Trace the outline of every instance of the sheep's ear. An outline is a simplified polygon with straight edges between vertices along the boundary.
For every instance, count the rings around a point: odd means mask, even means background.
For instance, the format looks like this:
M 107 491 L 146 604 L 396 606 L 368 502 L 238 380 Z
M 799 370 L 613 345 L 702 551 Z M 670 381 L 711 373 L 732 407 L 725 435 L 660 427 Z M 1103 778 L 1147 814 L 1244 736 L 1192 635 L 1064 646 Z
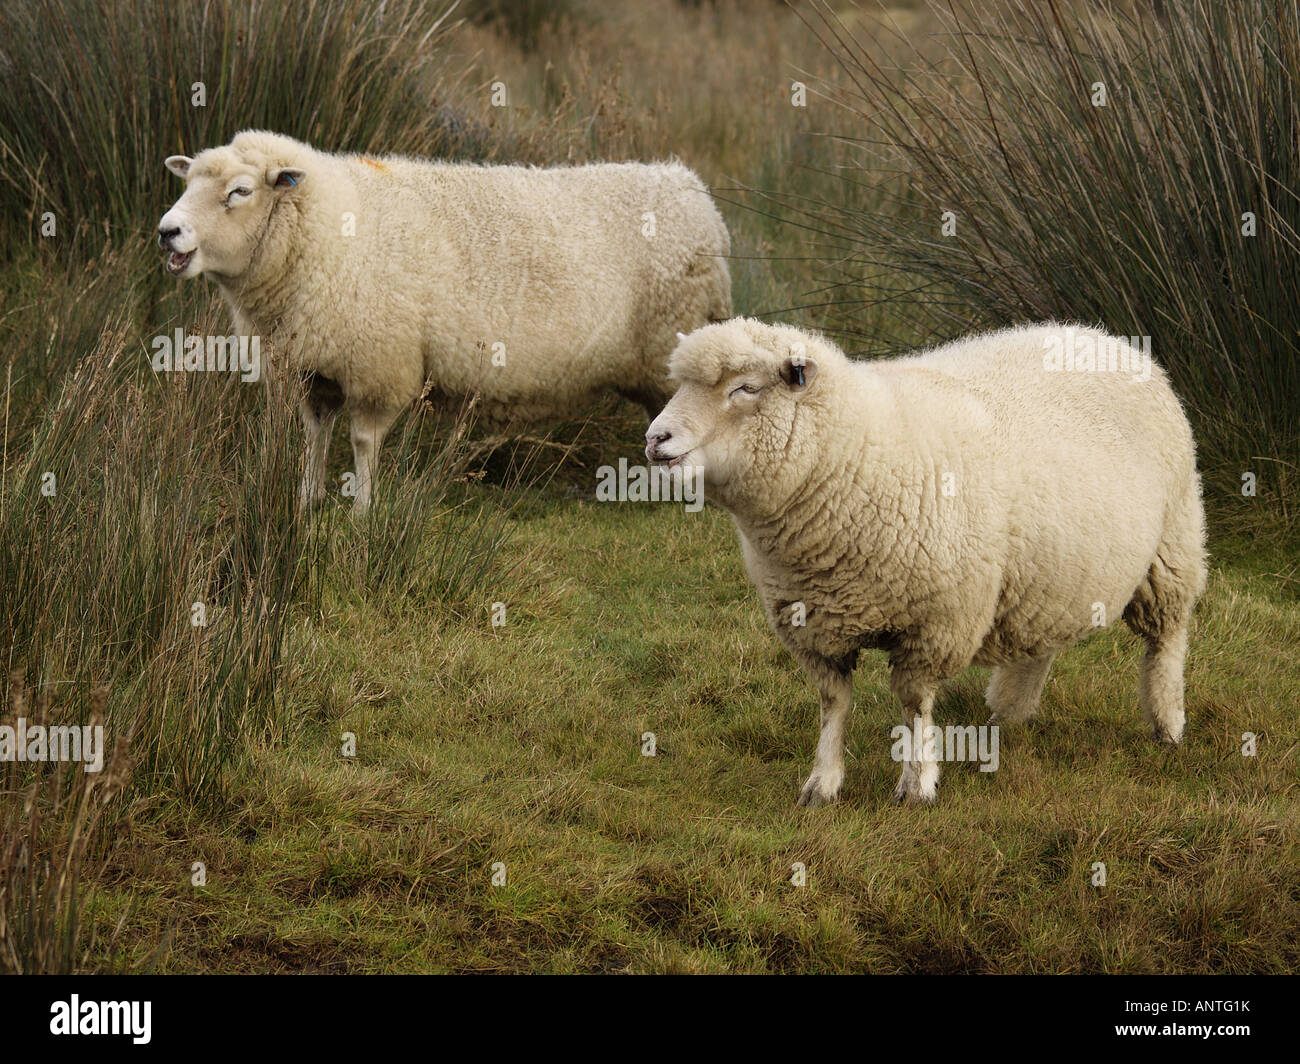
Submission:
M 783 362 L 779 372 L 782 381 L 793 390 L 801 390 L 811 383 L 817 372 L 817 364 L 808 358 L 788 358 Z
M 277 167 L 269 170 L 267 174 L 267 184 L 276 189 L 286 189 L 294 187 L 302 182 L 307 175 L 302 169 L 291 167 Z
M 191 166 L 193 162 L 193 158 L 183 155 L 173 155 L 165 159 L 164 164 L 167 169 L 176 176 L 183 178 L 187 178 Z

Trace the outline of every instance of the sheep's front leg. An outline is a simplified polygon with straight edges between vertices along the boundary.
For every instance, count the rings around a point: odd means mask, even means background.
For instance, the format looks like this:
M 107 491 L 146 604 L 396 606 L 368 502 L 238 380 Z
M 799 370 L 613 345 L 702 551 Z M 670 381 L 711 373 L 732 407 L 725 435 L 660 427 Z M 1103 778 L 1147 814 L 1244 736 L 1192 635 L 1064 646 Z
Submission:
M 367 513 L 371 500 L 372 484 L 379 453 L 386 435 L 397 416 L 398 410 L 377 408 L 369 406 L 358 406 L 351 411 L 350 431 L 355 463 L 355 492 L 353 516 L 362 516 Z
M 891 686 L 902 706 L 904 724 L 911 736 L 910 757 L 904 763 L 902 772 L 895 790 L 895 797 L 900 801 L 910 798 L 914 800 L 928 803 L 935 801 L 937 784 L 940 774 L 940 762 L 932 757 L 936 751 L 927 749 L 925 739 L 933 723 L 933 708 L 938 684 L 909 671 L 895 664 L 891 676 Z
M 329 412 L 323 417 L 318 417 L 307 409 L 305 403 L 301 412 L 306 441 L 306 456 L 303 476 L 300 486 L 298 500 L 299 508 L 305 512 L 325 498 L 325 477 L 329 446 L 337 411 Z
M 814 664 L 804 663 L 820 693 L 820 714 L 821 730 L 812 772 L 803 787 L 798 802 L 798 806 L 813 808 L 837 800 L 844 778 L 844 732 L 852 701 L 852 670 L 841 670 L 827 662 L 821 661 Z
M 334 424 L 343 402 L 342 392 L 335 382 L 311 373 L 305 380 L 306 389 L 299 410 L 306 441 L 304 472 L 299 491 L 298 502 L 300 510 L 305 511 L 325 498 L 325 479 L 327 458 Z

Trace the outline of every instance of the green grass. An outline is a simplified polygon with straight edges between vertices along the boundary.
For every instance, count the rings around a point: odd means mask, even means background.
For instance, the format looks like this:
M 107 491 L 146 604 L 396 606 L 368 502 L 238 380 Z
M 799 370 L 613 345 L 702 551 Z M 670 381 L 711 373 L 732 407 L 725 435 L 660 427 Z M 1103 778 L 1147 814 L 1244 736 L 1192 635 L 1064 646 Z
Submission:
M 1150 742 L 1136 706 L 1138 643 L 1121 625 L 1060 656 L 1037 721 L 1005 730 L 998 772 L 950 765 L 934 808 L 895 806 L 888 731 L 896 722 L 882 656 L 865 659 L 857 674 L 845 793 L 840 805 L 809 813 L 793 806 L 816 744 L 816 694 L 767 629 L 740 560 L 729 519 L 717 509 L 585 502 L 558 486 L 529 493 L 511 522 L 509 579 L 484 585 L 480 602 L 458 621 L 393 602 L 364 602 L 336 585 L 292 633 L 285 693 L 292 725 L 282 742 L 253 749 L 217 819 L 141 816 L 110 877 L 137 892 L 123 956 L 145 955 L 170 933 L 163 971 L 1128 971 L 1287 971 L 1300 962 L 1300 837 L 1295 812 L 1300 606 L 1267 576 L 1243 567 L 1214 568 L 1188 661 L 1188 737 L 1172 754 Z M 947 687 L 938 722 L 983 722 L 983 671 L 972 669 Z M 109 887 L 97 919 L 109 923 L 128 900 Z M 1240 735 L 1259 735 L 1258 757 L 1240 756 Z M 191 887 L 188 868 L 206 861 L 208 886 Z M 490 627 L 490 602 L 507 603 L 507 624 Z M 341 734 L 356 733 L 356 760 L 340 756 Z M 657 757 L 641 756 L 641 735 L 656 733 Z M 1090 885 L 1094 861 L 1107 864 L 1107 886 Z M 794 862 L 807 865 L 807 887 L 790 885 Z M 506 864 L 506 886 L 491 886 L 493 863 Z

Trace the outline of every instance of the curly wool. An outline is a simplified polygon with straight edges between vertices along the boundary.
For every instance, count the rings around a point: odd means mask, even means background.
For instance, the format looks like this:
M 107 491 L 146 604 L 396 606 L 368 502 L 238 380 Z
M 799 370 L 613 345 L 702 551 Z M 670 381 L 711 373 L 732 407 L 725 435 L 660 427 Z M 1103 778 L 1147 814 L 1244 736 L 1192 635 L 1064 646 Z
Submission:
M 728 230 L 701 180 L 682 164 L 605 164 L 545 169 L 328 154 L 280 134 L 246 130 L 225 146 L 167 162 L 190 183 L 186 195 L 164 219 L 164 232 L 214 250 L 201 261 L 218 264 L 225 245 L 252 248 L 237 267 L 214 269 L 208 275 L 221 287 L 242 334 L 260 335 L 273 345 L 273 365 L 328 382 L 317 394 L 327 413 L 336 392 L 352 412 L 365 411 L 364 437 L 380 439 L 399 411 L 426 390 L 430 400 L 457 406 L 470 393 L 480 396 L 480 415 L 490 422 L 514 424 L 573 415 L 601 393 L 613 391 L 643 403 L 652 414 L 671 394 L 666 365 L 676 334 L 731 314 Z M 223 207 L 226 174 L 254 174 L 249 206 Z
M 701 329 L 680 342 L 670 367 L 682 387 L 647 435 L 694 447 L 711 497 L 733 513 L 746 562 L 774 631 L 807 670 L 822 694 L 825 733 L 803 803 L 833 800 L 843 778 L 838 736 L 851 694 L 851 670 L 862 648 L 886 649 L 906 722 L 929 721 L 936 685 L 972 663 L 995 666 L 987 700 L 1001 720 L 1021 720 L 1034 712 L 1053 654 L 1121 616 L 1149 643 L 1142 674 L 1142 705 L 1157 737 L 1175 743 L 1183 731 L 1182 665 L 1190 613 L 1205 584 L 1204 519 L 1191 430 L 1162 370 L 1147 361 L 1148 380 L 1120 371 L 1052 371 L 1046 353 L 1065 342 L 1111 348 L 1138 366 L 1139 351 L 1093 330 L 1059 325 L 1016 328 L 973 337 L 918 355 L 871 362 L 853 362 L 828 340 L 799 330 L 742 319 Z M 905 764 L 898 795 L 932 799 L 938 765 Z M 767 381 L 752 413 L 739 416 L 728 388 L 746 378 Z M 781 380 L 794 351 L 812 377 L 802 389 Z

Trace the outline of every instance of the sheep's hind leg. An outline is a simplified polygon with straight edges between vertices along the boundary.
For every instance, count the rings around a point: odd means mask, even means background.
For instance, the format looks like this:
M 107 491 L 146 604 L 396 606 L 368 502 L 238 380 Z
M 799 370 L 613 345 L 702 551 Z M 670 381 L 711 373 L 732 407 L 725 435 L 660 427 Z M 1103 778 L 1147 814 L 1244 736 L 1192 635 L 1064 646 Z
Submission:
M 940 762 L 927 757 L 925 738 L 933 724 L 933 708 L 938 684 L 895 665 L 891 675 L 891 687 L 902 705 L 904 724 L 911 738 L 911 752 L 913 756 L 905 761 L 895 792 L 895 798 L 901 801 L 908 799 L 929 803 L 935 801 L 940 773 Z
M 994 668 L 986 693 L 986 702 L 993 715 L 993 722 L 1016 724 L 1030 719 L 1038 710 L 1042 691 L 1056 653 L 1051 653 L 1040 657 L 1008 663 Z
M 812 772 L 803 786 L 797 805 L 812 808 L 838 800 L 844 777 L 844 732 L 852 701 L 852 665 L 842 669 L 829 661 L 804 662 L 819 692 L 821 703 L 820 715 L 821 729 Z
M 354 517 L 364 516 L 368 511 L 371 499 L 373 479 L 378 457 L 385 437 L 401 409 L 387 409 L 368 406 L 358 406 L 350 412 L 351 423 L 350 431 L 355 463 L 355 495 L 352 513 Z

